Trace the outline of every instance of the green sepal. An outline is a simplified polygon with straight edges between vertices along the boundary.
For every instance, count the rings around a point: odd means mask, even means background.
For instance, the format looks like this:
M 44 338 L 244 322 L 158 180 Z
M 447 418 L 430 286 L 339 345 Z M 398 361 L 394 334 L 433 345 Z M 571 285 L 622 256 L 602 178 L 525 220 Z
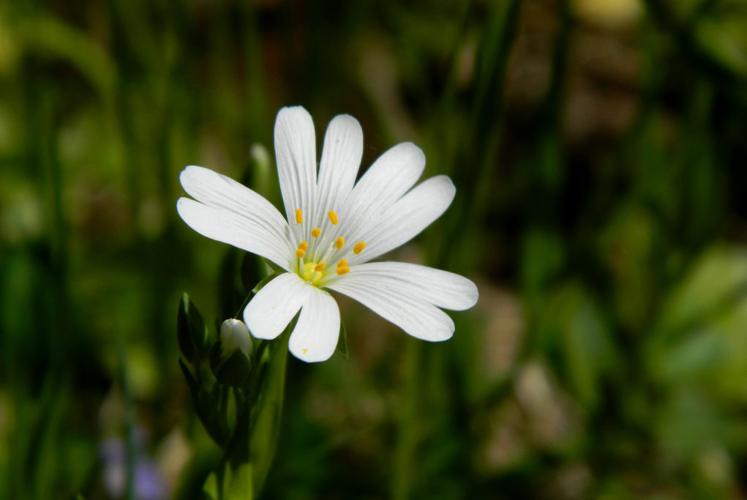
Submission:
M 199 385 L 198 383 L 184 361 L 183 358 L 179 358 L 179 365 L 186 380 L 191 392 L 195 395 L 199 390 Z
M 179 305 L 177 319 L 177 336 L 180 349 L 185 359 L 194 365 L 200 359 L 204 357 L 207 346 L 208 335 L 207 330 L 201 315 L 189 298 L 188 294 L 184 293 L 181 298 Z
M 347 330 L 343 320 L 340 324 L 339 341 L 336 350 L 336 352 L 343 356 L 345 359 L 349 359 L 350 351 L 349 353 L 348 337 Z
M 258 494 L 269 471 L 274 455 L 279 434 L 285 386 L 285 376 L 288 352 L 287 332 L 293 329 L 293 321 L 285 333 L 277 342 L 262 344 L 255 353 L 255 365 L 252 378 L 247 388 L 248 398 L 237 403 L 245 410 L 237 414 L 238 419 L 235 434 L 225 452 L 225 467 L 236 469 L 251 464 L 253 493 Z M 250 403 L 246 407 L 243 403 Z
M 198 372 L 194 374 L 184 360 L 180 357 L 179 364 L 190 391 L 197 415 L 209 436 L 221 447 L 227 443 L 231 433 L 225 417 L 221 411 L 224 406 L 222 399 L 226 397 L 227 391 L 210 376 L 204 376 L 207 367 L 197 367 Z M 199 374 L 202 370 L 203 375 Z
M 275 276 L 286 273 L 287 271 L 271 261 L 264 259 L 263 260 L 269 270 L 271 275 Z
M 213 346 L 210 351 L 210 363 L 211 369 L 218 381 L 229 386 L 241 387 L 247 384 L 251 370 L 251 361 L 240 349 L 236 349 L 228 358 L 224 359 L 222 344 L 219 339 Z
M 219 446 L 224 447 L 229 441 L 231 433 L 224 414 L 221 410 L 225 405 L 223 403 L 223 398 L 227 397 L 227 390 L 219 384 L 215 384 L 212 388 L 207 388 L 201 387 L 196 394 L 193 391 L 193 398 L 198 416 L 203 424 L 208 434 Z

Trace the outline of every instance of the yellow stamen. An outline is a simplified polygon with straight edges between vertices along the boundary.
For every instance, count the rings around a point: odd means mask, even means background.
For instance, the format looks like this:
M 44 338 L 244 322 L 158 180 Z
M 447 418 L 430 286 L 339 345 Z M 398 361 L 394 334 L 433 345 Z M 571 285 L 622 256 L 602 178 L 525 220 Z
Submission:
M 348 267 L 348 263 L 346 259 L 341 259 L 337 264 L 337 268 L 346 267 Z
M 305 249 L 299 247 L 296 252 L 296 256 L 300 258 L 303 258 L 305 254 Z
M 303 221 L 303 213 L 301 209 L 300 208 L 296 208 L 295 211 L 295 219 L 297 224 L 301 224 Z
M 365 241 L 360 241 L 355 245 L 353 250 L 356 255 L 361 253 L 366 247 L 366 245 Z
M 333 225 L 337 225 L 339 221 L 337 213 L 334 211 L 330 211 L 329 210 L 328 215 L 330 221 Z
M 340 236 L 336 239 L 335 244 L 335 246 L 338 250 L 343 248 L 345 244 L 345 240 L 344 237 Z
M 319 262 L 315 267 L 315 271 L 319 272 L 323 272 L 325 270 L 326 266 L 325 262 Z
M 350 270 L 347 266 L 343 267 L 338 266 L 336 270 L 336 274 L 339 275 L 343 275 L 349 272 Z
M 301 241 L 298 248 L 302 248 L 303 250 L 307 250 L 308 248 L 308 242 L 304 240 L 302 241 Z
M 319 237 L 321 233 L 321 229 L 318 227 L 316 227 L 312 229 L 311 234 L 312 237 L 317 238 Z

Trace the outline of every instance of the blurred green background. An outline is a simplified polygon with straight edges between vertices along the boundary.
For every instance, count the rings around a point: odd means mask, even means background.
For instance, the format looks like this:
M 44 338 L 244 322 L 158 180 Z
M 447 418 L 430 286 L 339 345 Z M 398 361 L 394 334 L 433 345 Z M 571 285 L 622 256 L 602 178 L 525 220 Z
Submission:
M 482 294 L 476 309 L 455 315 L 458 332 L 445 345 L 417 342 L 349 300 L 341 305 L 348 333 L 347 351 L 318 366 L 290 360 L 279 452 L 262 497 L 286 499 L 409 498 L 742 498 L 747 496 L 747 1 L 695 0 L 291 1 L 0 1 L 0 499 L 122 498 L 129 468 L 134 471 L 134 498 L 194 498 L 219 455 L 196 419 L 178 364 L 175 319 L 179 296 L 187 290 L 211 323 L 224 318 L 225 297 L 233 292 L 238 252 L 193 233 L 175 215 L 179 171 L 187 164 L 201 164 L 236 178 L 257 179 L 249 167 L 253 143 L 271 148 L 274 113 L 283 105 L 302 104 L 314 115 L 319 139 L 330 117 L 345 111 L 359 118 L 365 131 L 364 167 L 397 141 L 413 140 L 427 152 L 427 174 L 447 173 L 457 184 L 457 198 L 447 214 L 395 257 L 447 268 L 475 279 Z

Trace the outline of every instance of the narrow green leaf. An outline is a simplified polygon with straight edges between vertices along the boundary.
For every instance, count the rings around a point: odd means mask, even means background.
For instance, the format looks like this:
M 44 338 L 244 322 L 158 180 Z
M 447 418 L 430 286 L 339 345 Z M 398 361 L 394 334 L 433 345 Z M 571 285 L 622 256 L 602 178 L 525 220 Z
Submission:
M 231 386 L 241 387 L 247 383 L 251 370 L 251 364 L 249 359 L 241 350 L 237 349 L 224 360 L 222 343 L 218 340 L 212 347 L 210 353 L 210 362 L 211 368 L 217 379 L 222 383 Z
M 190 389 L 194 396 L 199 392 L 199 386 L 197 382 L 191 372 L 182 358 L 179 358 L 179 365 L 185 378 Z
M 230 437 L 230 430 L 221 410 L 222 406 L 222 388 L 219 384 L 215 384 L 211 389 L 200 388 L 194 401 L 198 417 L 199 417 L 208 434 L 219 446 L 224 447 L 227 443 Z
M 201 315 L 189 298 L 188 294 L 184 293 L 180 301 L 177 318 L 177 332 L 180 349 L 185 358 L 192 364 L 204 356 L 207 345 L 207 330 Z
M 189 300 L 186 293 L 182 295 L 179 304 L 177 318 L 177 337 L 180 350 L 185 359 L 191 363 L 194 363 L 196 356 L 195 350 L 189 330 L 188 309 Z
M 349 358 L 348 336 L 344 321 L 341 321 L 340 325 L 340 329 L 339 340 L 337 348 L 337 352 L 347 359 Z

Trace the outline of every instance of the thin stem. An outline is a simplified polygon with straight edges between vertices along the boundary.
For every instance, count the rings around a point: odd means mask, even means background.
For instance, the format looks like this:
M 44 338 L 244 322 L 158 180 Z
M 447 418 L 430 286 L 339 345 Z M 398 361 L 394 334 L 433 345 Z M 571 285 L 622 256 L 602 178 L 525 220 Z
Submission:
M 119 367 L 119 378 L 124 406 L 124 424 L 126 448 L 126 482 L 125 497 L 129 500 L 135 500 L 136 494 L 135 476 L 136 456 L 136 448 L 134 419 L 131 396 L 127 376 L 127 360 L 125 344 L 125 340 L 121 332 L 117 337 L 117 347 Z
M 412 497 L 413 482 L 415 471 L 414 462 L 417 445 L 419 439 L 418 410 L 420 398 L 419 376 L 422 353 L 422 343 L 416 339 L 408 338 L 404 359 L 404 400 L 401 405 L 402 411 L 399 417 L 399 434 L 394 454 L 394 464 L 391 497 L 396 500 L 404 500 Z

